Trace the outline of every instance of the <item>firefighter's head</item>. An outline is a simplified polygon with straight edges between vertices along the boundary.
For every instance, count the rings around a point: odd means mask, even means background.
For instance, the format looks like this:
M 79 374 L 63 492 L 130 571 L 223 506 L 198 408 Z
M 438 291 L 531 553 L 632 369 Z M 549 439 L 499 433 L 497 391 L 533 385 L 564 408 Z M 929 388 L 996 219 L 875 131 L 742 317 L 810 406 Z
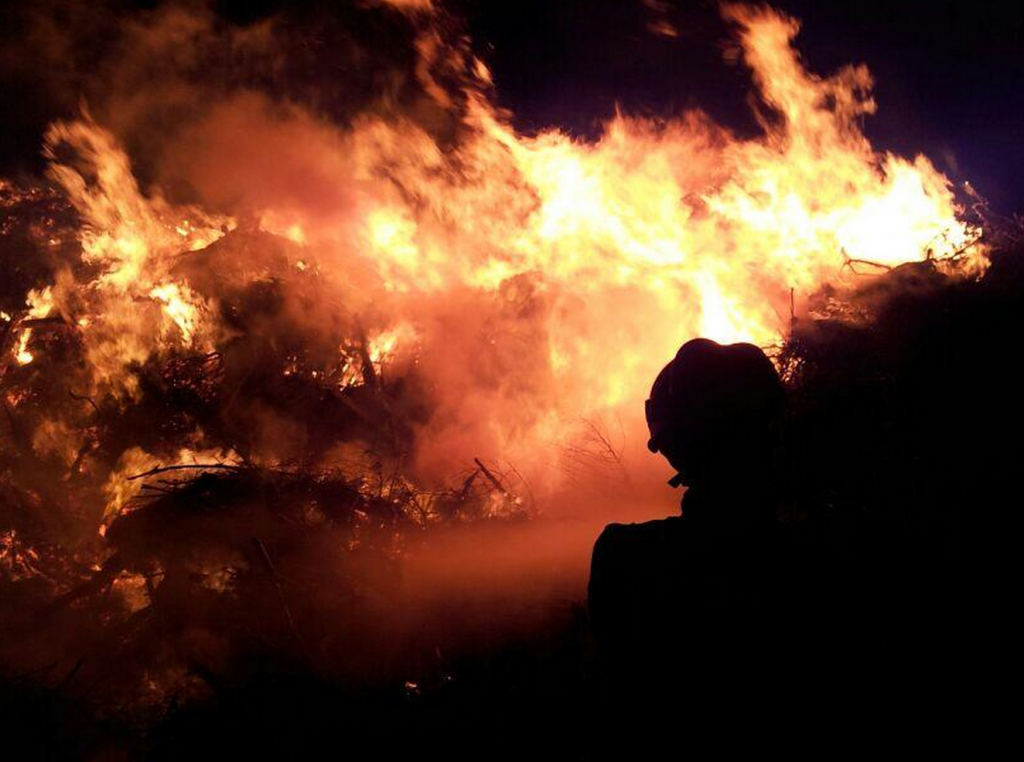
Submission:
M 779 377 L 771 362 L 758 347 L 745 343 L 722 345 L 707 339 L 694 339 L 683 345 L 675 357 L 657 376 L 646 404 L 646 415 L 651 436 L 648 445 L 651 452 L 660 452 L 681 475 L 682 482 L 688 484 L 732 474 L 767 456 L 776 439 L 785 404 L 785 394 Z

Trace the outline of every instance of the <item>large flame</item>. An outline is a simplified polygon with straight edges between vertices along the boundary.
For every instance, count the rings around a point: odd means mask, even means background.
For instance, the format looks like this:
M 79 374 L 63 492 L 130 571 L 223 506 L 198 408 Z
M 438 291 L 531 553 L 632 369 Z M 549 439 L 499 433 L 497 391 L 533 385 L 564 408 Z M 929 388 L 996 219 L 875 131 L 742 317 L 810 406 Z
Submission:
M 294 108 L 273 118 L 304 131 L 325 197 L 340 199 L 336 208 L 311 203 L 289 186 L 252 195 L 245 213 L 264 229 L 296 243 L 298 270 L 314 268 L 334 284 L 347 309 L 366 318 L 373 362 L 415 366 L 430 382 L 435 405 L 420 437 L 416 466 L 422 476 L 448 472 L 480 455 L 517 463 L 535 486 L 557 482 L 560 449 L 584 421 L 616 419 L 641 442 L 640 403 L 655 372 L 684 340 L 696 336 L 774 344 L 815 289 L 850 278 L 849 261 L 894 265 L 927 259 L 957 259 L 968 272 L 984 267 L 985 254 L 954 200 L 950 182 L 922 155 L 911 160 L 872 149 L 858 122 L 875 109 L 866 68 L 850 66 L 825 79 L 806 71 L 792 45 L 799 24 L 775 11 L 728 5 L 724 14 L 738 27 L 743 53 L 768 114 L 758 139 L 739 139 L 698 112 L 663 121 L 617 114 L 595 142 L 576 140 L 555 129 L 530 136 L 518 133 L 490 97 L 490 75 L 484 63 L 463 53 L 459 138 L 442 146 L 428 131 L 406 117 L 362 115 L 342 130 Z M 52 174 L 81 215 L 84 259 L 95 268 L 53 284 L 53 303 L 81 328 L 96 394 L 134 394 L 131 366 L 168 347 L 215 345 L 220 327 L 209 324 L 212 313 L 174 264 L 237 225 L 228 215 L 170 205 L 158 192 L 143 193 L 112 134 L 88 118 L 53 126 L 47 138 Z M 252 155 L 236 143 L 230 119 L 212 119 L 206 139 L 177 161 L 212 162 L 246 173 Z M 272 178 L 298 154 L 268 148 L 263 179 Z M 416 49 L 431 61 L 447 53 L 437 32 L 425 32 Z M 339 350 L 340 384 L 360 383 Z M 397 6 L 430 14 L 428 0 L 389 0 Z M 426 88 L 440 104 L 455 100 L 436 80 Z M 27 338 L 17 346 L 18 362 L 31 361 Z M 63 146 L 74 150 L 78 165 L 61 159 Z

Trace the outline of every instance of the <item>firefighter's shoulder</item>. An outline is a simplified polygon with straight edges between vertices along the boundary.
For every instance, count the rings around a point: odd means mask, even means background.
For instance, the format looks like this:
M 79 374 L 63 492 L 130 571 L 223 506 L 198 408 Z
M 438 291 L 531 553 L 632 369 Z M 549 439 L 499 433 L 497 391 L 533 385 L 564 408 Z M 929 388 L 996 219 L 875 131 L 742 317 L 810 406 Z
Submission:
M 636 523 L 612 523 L 607 525 L 596 540 L 593 555 L 595 561 L 608 557 L 637 556 L 643 557 L 647 553 L 652 552 L 666 543 L 671 543 L 683 534 L 683 517 L 670 517 L 663 519 L 659 519 Z

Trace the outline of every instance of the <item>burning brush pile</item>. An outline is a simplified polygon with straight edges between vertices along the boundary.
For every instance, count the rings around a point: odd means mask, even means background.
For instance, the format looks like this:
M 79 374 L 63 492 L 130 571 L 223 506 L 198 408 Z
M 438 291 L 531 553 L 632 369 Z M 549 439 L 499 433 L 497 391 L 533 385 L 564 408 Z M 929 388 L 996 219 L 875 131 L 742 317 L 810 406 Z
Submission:
M 535 509 L 521 476 L 509 467 L 476 459 L 438 485 L 418 483 L 406 471 L 416 428 L 430 421 L 425 381 L 413 366 L 393 374 L 394 349 L 402 328 L 369 335 L 331 288 L 307 250 L 283 238 L 252 228 L 218 229 L 215 242 L 197 235 L 185 219 L 170 231 L 159 217 L 147 218 L 169 253 L 152 272 L 141 261 L 127 273 L 88 253 L 107 233 L 82 232 L 82 218 L 61 193 L 3 186 L 4 279 L 2 341 L 5 426 L 0 485 L 3 664 L 31 665 L 32 683 L 84 686 L 101 704 L 129 701 L 134 721 L 148 723 L 176 702 L 207 694 L 216 675 L 245 673 L 247 660 L 314 672 L 351 687 L 431 679 L 440 657 L 420 669 L 411 659 L 398 560 L 439 526 L 525 520 Z M 38 289 L 25 287 L 56 272 L 55 283 Z M 144 251 L 150 240 L 132 239 Z
M 3 315 L 3 386 L 8 443 L 3 450 L 4 561 L 9 583 L 31 582 L 32 594 L 52 599 L 51 616 L 66 606 L 104 609 L 125 637 L 136 636 L 170 612 L 159 613 L 169 600 L 192 618 L 202 606 L 189 594 L 234 600 L 252 623 L 281 618 L 285 637 L 306 648 L 289 605 L 274 591 L 285 568 L 292 585 L 304 576 L 343 609 L 366 597 L 352 572 L 366 562 L 378 570 L 396 557 L 410 536 L 437 524 L 527 517 L 532 509 L 520 477 L 477 459 L 448 483 L 428 488 L 411 481 L 401 467 L 409 457 L 415 426 L 429 420 L 422 380 L 413 367 L 392 379 L 390 360 L 399 332 L 378 333 L 372 342 L 296 243 L 253 229 L 225 230 L 213 244 L 194 235 L 186 220 L 171 232 L 151 218 L 156 234 L 169 238 L 165 273 L 110 270 L 90 257 L 78 214 L 57 193 L 3 188 L 5 262 L 10 268 Z M 25 263 L 50 261 L 72 287 L 59 298 L 60 285 L 24 290 Z M 260 611 L 245 589 L 254 578 L 272 582 L 269 598 L 278 614 Z M 24 623 L 29 633 L 38 627 L 37 610 Z M 351 621 L 350 611 L 331 620 Z
M 414 610 L 419 604 L 405 559 L 451 527 L 503 527 L 589 515 L 573 560 L 577 600 L 594 522 L 635 497 L 648 516 L 669 511 L 635 485 L 662 480 L 643 452 L 642 399 L 655 372 L 683 341 L 697 335 L 782 347 L 778 362 L 801 395 L 804 432 L 821 441 L 833 425 L 819 391 L 836 388 L 829 350 L 868 335 L 899 294 L 976 287 L 993 256 L 979 220 L 928 160 L 875 152 L 858 122 L 874 110 L 867 69 L 851 66 L 826 79 L 806 71 L 792 45 L 798 23 L 770 10 L 725 6 L 765 110 L 762 136 L 743 140 L 697 111 L 661 121 L 618 115 L 592 143 L 552 131 L 522 136 L 495 104 L 490 72 L 432 3 L 389 0 L 360 10 L 409 45 L 410 69 L 339 118 L 263 86 L 288 53 L 285 21 L 235 28 L 192 6 L 165 5 L 132 19 L 116 52 L 117 76 L 75 116 L 52 124 L 43 139 L 46 181 L 4 181 L 0 187 L 0 667 L 12 682 L 66 697 L 129 736 L 180 709 L 235 690 L 251 673 L 300 674 L 359 693 L 364 712 L 383 694 L 398 707 L 459 677 Z M 846 474 L 805 452 L 802 505 L 830 505 Z M 234 51 L 224 65 L 256 69 L 248 79 L 205 77 L 211 49 Z M 131 72 L 139 61 L 140 76 L 161 72 L 162 103 Z M 859 506 L 870 502 L 848 484 L 843 494 Z

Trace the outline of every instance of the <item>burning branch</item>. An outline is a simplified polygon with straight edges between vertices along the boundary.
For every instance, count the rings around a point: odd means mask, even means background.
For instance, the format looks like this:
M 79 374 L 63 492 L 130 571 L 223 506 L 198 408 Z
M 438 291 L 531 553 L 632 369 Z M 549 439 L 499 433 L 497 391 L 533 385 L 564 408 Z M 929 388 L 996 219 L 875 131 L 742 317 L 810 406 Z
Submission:
M 197 470 L 201 471 L 214 470 L 241 471 L 246 467 L 220 463 L 212 463 L 210 464 L 181 464 L 156 467 L 145 472 L 126 477 L 128 481 L 133 481 L 168 472 L 188 470 Z
M 504 486 L 493 474 L 479 458 L 473 458 L 479 470 L 494 487 L 503 498 L 509 499 L 509 494 L 507 490 Z

